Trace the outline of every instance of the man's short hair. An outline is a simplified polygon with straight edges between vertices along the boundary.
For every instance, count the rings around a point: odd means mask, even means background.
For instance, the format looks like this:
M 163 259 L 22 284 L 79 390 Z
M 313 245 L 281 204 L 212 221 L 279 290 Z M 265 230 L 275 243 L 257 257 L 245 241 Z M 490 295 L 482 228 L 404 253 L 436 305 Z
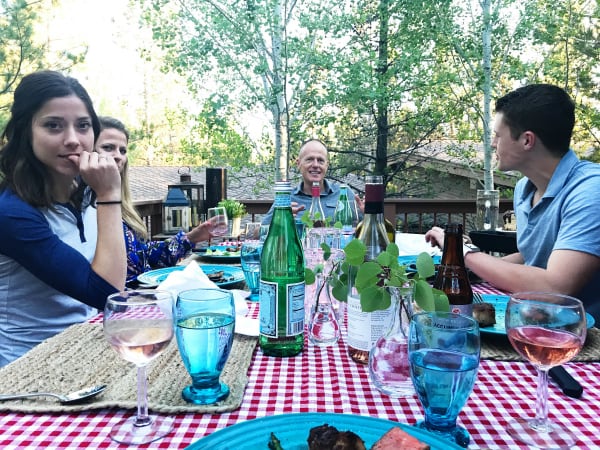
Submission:
M 548 84 L 531 84 L 517 89 L 505 95 L 497 100 L 495 109 L 496 113 L 502 113 L 504 122 L 509 128 L 513 139 L 517 139 L 524 131 L 532 131 L 552 153 L 558 156 L 564 155 L 569 149 L 575 118 L 574 111 L 575 105 L 568 93 L 559 87 Z

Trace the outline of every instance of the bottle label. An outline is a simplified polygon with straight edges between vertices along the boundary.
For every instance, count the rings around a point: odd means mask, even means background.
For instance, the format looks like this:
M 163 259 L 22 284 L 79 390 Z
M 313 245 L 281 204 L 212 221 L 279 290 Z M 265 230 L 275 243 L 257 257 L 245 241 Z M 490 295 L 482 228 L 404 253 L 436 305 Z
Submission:
M 288 284 L 282 284 L 261 280 L 260 285 L 260 334 L 268 337 L 275 338 L 294 336 L 303 333 L 304 329 L 304 322 L 305 314 L 304 310 L 305 288 L 305 283 L 303 282 Z M 286 297 L 283 299 L 279 298 L 280 294 Z
M 348 330 L 347 337 L 348 345 L 353 348 L 369 352 L 376 342 L 389 328 L 393 312 L 392 306 L 385 310 L 380 310 L 369 313 L 363 312 L 360 303 L 360 297 L 357 295 L 349 295 L 347 302 L 347 326 Z
M 274 207 L 289 207 L 291 204 L 291 197 L 289 192 L 285 193 L 279 192 L 275 195 L 274 203 Z
M 456 305 L 450 304 L 450 311 L 451 313 L 460 314 L 467 316 L 472 317 L 473 313 L 473 304 L 468 304 Z

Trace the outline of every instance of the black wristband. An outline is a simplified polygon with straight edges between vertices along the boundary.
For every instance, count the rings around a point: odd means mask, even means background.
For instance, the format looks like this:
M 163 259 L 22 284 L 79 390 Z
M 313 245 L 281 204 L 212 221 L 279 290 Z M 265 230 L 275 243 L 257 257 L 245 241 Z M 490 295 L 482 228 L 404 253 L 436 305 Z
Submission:
M 107 205 L 116 204 L 120 204 L 123 202 L 120 200 L 117 200 L 113 201 L 96 201 L 96 205 Z

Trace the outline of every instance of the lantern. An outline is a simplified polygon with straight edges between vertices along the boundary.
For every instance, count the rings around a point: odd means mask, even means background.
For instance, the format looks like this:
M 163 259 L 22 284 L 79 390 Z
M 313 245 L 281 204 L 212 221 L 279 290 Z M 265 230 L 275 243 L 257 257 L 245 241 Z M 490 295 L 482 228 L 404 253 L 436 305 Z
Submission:
M 191 178 L 190 167 L 183 167 L 178 170 L 178 174 L 180 175 L 180 179 L 179 183 L 172 185 L 168 185 L 168 189 L 175 188 L 182 190 L 187 197 L 190 203 L 190 226 L 193 227 L 197 226 L 200 222 L 200 216 L 204 211 L 204 185 L 192 182 Z
M 168 192 L 163 204 L 163 233 L 168 234 L 176 234 L 182 229 L 188 232 L 190 225 L 190 202 L 183 190 L 177 187 L 169 186 Z

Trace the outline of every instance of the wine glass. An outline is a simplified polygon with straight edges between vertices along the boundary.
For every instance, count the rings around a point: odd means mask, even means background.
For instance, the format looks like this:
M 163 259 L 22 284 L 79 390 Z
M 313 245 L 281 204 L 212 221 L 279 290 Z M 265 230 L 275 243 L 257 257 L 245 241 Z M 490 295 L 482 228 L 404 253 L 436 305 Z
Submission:
M 575 444 L 577 438 L 565 428 L 548 420 L 548 373 L 549 369 L 569 361 L 582 349 L 586 335 L 586 324 L 584 307 L 580 300 L 566 295 L 536 292 L 524 292 L 511 295 L 506 309 L 505 324 L 507 336 L 516 351 L 535 366 L 538 372 L 538 381 L 535 418 L 520 418 L 510 423 L 508 427 L 511 434 L 524 443 L 541 448 L 569 447 Z
M 480 336 L 478 323 L 471 317 L 454 313 L 440 312 L 426 312 L 413 315 L 409 326 L 408 355 L 411 378 L 424 412 L 425 418 L 415 425 L 466 448 L 470 440 L 470 435 L 466 429 L 457 425 L 457 418 L 473 389 L 479 365 L 480 349 Z
M 223 207 L 216 207 L 212 208 L 209 208 L 207 214 L 207 220 L 213 224 L 212 233 L 215 236 L 226 236 L 228 232 L 228 219 L 226 209 Z
M 160 439 L 171 431 L 174 419 L 170 417 L 152 416 L 148 415 L 146 366 L 165 350 L 171 341 L 174 333 L 173 314 L 174 303 L 170 293 L 156 290 L 121 291 L 109 296 L 104 309 L 103 326 L 105 337 L 114 350 L 124 359 L 135 364 L 137 368 L 137 415 L 115 425 L 110 434 L 111 438 L 117 442 L 128 444 L 142 444 Z

